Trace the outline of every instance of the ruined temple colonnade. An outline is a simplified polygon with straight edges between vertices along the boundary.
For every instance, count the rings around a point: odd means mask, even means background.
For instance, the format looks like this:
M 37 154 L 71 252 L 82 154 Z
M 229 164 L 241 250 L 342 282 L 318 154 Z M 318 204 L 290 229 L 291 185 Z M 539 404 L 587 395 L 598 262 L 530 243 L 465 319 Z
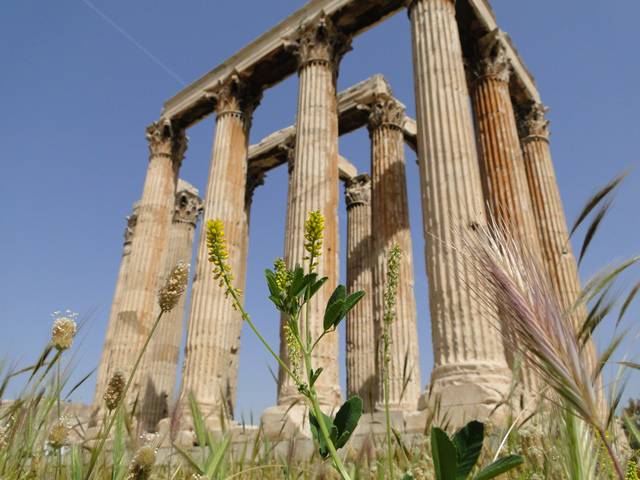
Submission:
M 515 363 L 494 325 L 501 314 L 499 306 L 479 301 L 473 293 L 482 280 L 460 259 L 461 236 L 452 232 L 471 232 L 487 224 L 490 216 L 505 224 L 539 258 L 565 307 L 575 299 L 580 287 L 575 260 L 567 246 L 568 233 L 549 149 L 548 125 L 535 83 L 507 35 L 499 29 L 486 0 L 314 0 L 165 103 L 161 118 L 148 129 L 150 159 L 142 196 L 129 222 L 98 378 L 94 411 L 99 412 L 105 384 L 115 370 L 128 371 L 157 313 L 154 295 L 173 263 L 190 260 L 195 242 L 196 258 L 189 306 L 178 305 L 170 323 L 154 339 L 135 382 L 144 428 L 151 431 L 168 416 L 175 397 L 187 418 L 187 397 L 193 393 L 212 428 L 221 428 L 220 420 L 232 416 L 236 398 L 242 320 L 211 276 L 204 231 L 194 240 L 196 220 L 218 218 L 224 222 L 236 287 L 244 288 L 249 241 L 250 209 L 255 188 L 264 183 L 267 170 L 287 163 L 289 175 L 283 254 L 288 267 L 304 261 L 304 223 L 309 211 L 319 210 L 325 217 L 324 247 L 317 268 L 329 280 L 312 303 L 309 327 L 315 337 L 321 332 L 324 307 L 338 281 L 339 247 L 338 217 L 340 182 L 344 183 L 347 220 L 347 288 L 369 293 L 346 320 L 346 392 L 341 392 L 338 333 L 326 336 L 315 353 L 314 364 L 324 369 L 316 385 L 321 404 L 328 411 L 337 407 L 347 395 L 360 394 L 369 413 L 381 410 L 382 400 L 380 333 L 382 328 L 387 251 L 395 243 L 403 250 L 395 321 L 391 326 L 389 390 L 391 410 L 406 418 L 427 411 L 437 397 L 441 408 L 450 410 L 452 422 L 488 418 L 510 389 Z M 353 37 L 402 9 L 407 12 L 413 58 L 416 120 L 410 119 L 384 79 L 378 74 L 337 94 L 336 87 L 342 57 L 350 51 Z M 299 77 L 296 123 L 249 147 L 252 115 L 268 88 L 294 73 Z M 186 130 L 209 114 L 215 114 L 215 130 L 209 174 L 203 198 L 177 176 L 186 150 Z M 277 401 L 262 417 L 266 433 L 276 435 L 284 421 L 298 430 L 305 417 L 296 386 L 281 369 L 278 376 Z M 369 173 L 360 172 L 338 153 L 338 136 L 366 126 L 371 141 Z M 408 204 L 405 144 L 417 153 L 422 205 Z M 416 296 L 429 295 L 432 346 L 424 345 L 418 335 Z M 413 245 L 424 241 L 428 292 L 414 289 Z M 179 393 L 174 390 L 184 311 L 188 312 L 184 367 Z M 428 389 L 421 382 L 419 349 L 433 349 L 434 365 Z M 411 239 L 409 209 L 422 209 L 424 239 Z M 529 366 L 522 365 L 523 388 L 533 393 L 538 386 Z M 286 362 L 286 347 L 282 328 L 280 351 Z

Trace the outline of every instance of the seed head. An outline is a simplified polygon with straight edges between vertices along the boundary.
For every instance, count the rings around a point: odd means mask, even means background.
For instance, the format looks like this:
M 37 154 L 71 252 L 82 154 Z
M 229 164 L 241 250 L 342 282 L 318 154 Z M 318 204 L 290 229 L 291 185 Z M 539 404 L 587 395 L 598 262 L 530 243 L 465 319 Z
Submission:
M 77 325 L 75 321 L 75 316 L 77 315 L 70 312 L 68 310 L 64 316 L 60 315 L 59 312 L 54 312 L 55 320 L 52 327 L 51 341 L 54 347 L 59 351 L 63 351 L 69 349 L 72 345 L 75 336 L 77 331 Z
M 291 370 L 295 373 L 297 377 L 300 377 L 301 365 L 301 352 L 297 341 L 292 331 L 290 326 L 288 324 L 283 327 L 283 331 L 287 348 L 287 354 Z
M 49 444 L 55 449 L 58 449 L 64 446 L 67 442 L 69 431 L 70 430 L 67 422 L 64 417 L 60 417 L 52 426 L 49 432 L 48 439 Z
M 174 308 L 185 291 L 187 287 L 189 274 L 189 269 L 190 265 L 182 262 L 178 262 L 169 275 L 164 286 L 160 289 L 159 296 L 159 306 L 163 312 L 169 312 Z
M 131 461 L 128 469 L 127 480 L 144 480 L 148 479 L 152 468 L 156 460 L 156 451 L 149 445 L 145 445 L 138 450 Z
M 9 427 L 5 425 L 6 426 L 0 426 L 0 451 L 4 450 L 7 447 L 8 443 L 9 431 Z
M 123 373 L 119 371 L 116 371 L 109 381 L 103 397 L 107 408 L 110 411 L 114 410 L 120 402 L 126 385 L 126 381 Z
M 311 270 L 317 266 L 316 258 L 321 257 L 322 249 L 324 225 L 325 219 L 321 212 L 319 210 L 310 212 L 305 223 L 305 243 L 304 247 L 309 256 L 305 258 L 312 262 L 310 266 Z

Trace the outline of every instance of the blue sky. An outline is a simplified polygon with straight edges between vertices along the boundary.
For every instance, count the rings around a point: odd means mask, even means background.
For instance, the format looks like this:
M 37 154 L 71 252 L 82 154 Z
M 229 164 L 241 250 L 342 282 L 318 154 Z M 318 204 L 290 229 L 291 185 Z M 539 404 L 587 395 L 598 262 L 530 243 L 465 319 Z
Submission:
M 124 219 L 141 193 L 147 161 L 144 127 L 158 117 L 163 101 L 219 63 L 305 2 L 288 0 L 203 1 L 176 2 L 165 0 L 93 0 L 93 4 L 114 22 L 113 26 L 82 0 L 42 1 L 12 0 L 0 6 L 0 56 L 2 60 L 0 133 L 3 171 L 0 180 L 0 311 L 2 318 L 0 356 L 23 365 L 32 360 L 49 338 L 52 311 L 70 308 L 89 319 L 80 336 L 75 375 L 78 379 L 98 363 L 121 252 Z M 551 107 L 552 151 L 568 218 L 573 219 L 587 197 L 615 174 L 638 165 L 640 56 L 636 51 L 640 3 L 635 0 L 536 1 L 493 0 L 493 6 L 501 28 L 510 33 L 529 69 L 534 73 L 544 102 Z M 278 317 L 268 303 L 261 270 L 283 251 L 287 171 L 280 168 L 268 174 L 266 185 L 257 189 L 253 205 L 246 305 L 269 340 L 276 345 Z M 409 21 L 403 11 L 357 39 L 341 64 L 339 90 L 376 73 L 383 73 L 412 116 L 414 112 Z M 636 167 L 621 189 L 613 208 L 581 269 L 584 279 L 607 262 L 639 253 L 640 173 Z M 246 328 L 242 340 L 237 415 L 254 416 L 275 401 L 275 386 L 266 366 L 276 368 Z M 432 364 L 416 155 L 407 150 L 411 223 L 413 238 L 423 384 L 427 383 Z M 291 77 L 268 91 L 254 117 L 251 142 L 294 122 L 298 78 Z M 190 143 L 180 176 L 204 191 L 215 122 L 211 116 L 189 130 Z M 366 131 L 359 131 L 340 139 L 340 151 L 363 171 L 369 171 L 369 141 Z M 636 355 L 639 302 L 631 308 L 624 353 Z M 78 402 L 92 399 L 93 379 L 73 395 Z M 632 380 L 627 394 L 640 396 L 640 381 Z M 604 329 L 597 341 L 602 344 L 612 337 L 612 328 Z M 341 242 L 345 240 L 344 203 L 341 207 Z M 638 280 L 638 270 L 627 276 L 628 281 Z M 344 256 L 341 261 L 344 282 Z

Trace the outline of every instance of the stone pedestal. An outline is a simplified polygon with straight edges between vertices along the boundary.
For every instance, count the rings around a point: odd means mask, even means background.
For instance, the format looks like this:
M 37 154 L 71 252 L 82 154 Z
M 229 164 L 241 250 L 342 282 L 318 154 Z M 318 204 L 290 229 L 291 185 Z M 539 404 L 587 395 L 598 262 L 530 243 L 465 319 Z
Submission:
M 161 321 L 150 344 L 144 367 L 145 384 L 141 400 L 140 419 L 145 431 L 154 431 L 159 420 L 168 416 L 174 394 L 179 354 L 182 341 L 186 295 L 182 295 L 173 310 L 167 312 Z M 202 202 L 195 187 L 179 179 L 176 194 L 173 221 L 170 233 L 165 268 L 161 282 L 165 281 L 167 276 L 179 262 L 190 263 L 193 252 L 193 243 L 196 224 L 202 212 Z
M 97 417 L 103 408 L 103 398 L 105 389 L 109 379 L 109 365 L 111 362 L 111 351 L 114 340 L 118 338 L 117 325 L 117 315 L 119 311 L 128 275 L 130 261 L 131 245 L 137 220 L 137 214 L 138 202 L 133 207 L 131 215 L 127 217 L 127 223 L 124 233 L 124 242 L 122 256 L 109 316 L 106 331 L 103 350 L 97 373 L 96 386 L 93 403 L 92 422 L 97 421 Z
M 510 376 L 500 334 L 492 324 L 497 316 L 494 306 L 483 304 L 472 292 L 480 287 L 480 280 L 458 251 L 463 247 L 461 237 L 486 222 L 469 97 L 465 76 L 460 39 L 453 0 L 414 0 L 409 7 L 412 32 L 417 121 L 417 140 L 420 162 L 427 269 L 434 355 L 434 368 L 431 381 L 432 399 L 440 397 L 441 409 L 450 411 L 458 424 L 473 419 L 485 420 L 498 402 L 502 400 L 510 385 Z
M 237 377 L 237 359 L 242 322 L 241 316 L 233 307 L 224 290 L 213 277 L 206 244 L 206 229 L 203 228 L 199 241 L 188 326 L 184 371 L 180 400 L 183 410 L 188 411 L 188 393 L 193 392 L 208 422 L 215 429 L 220 417 L 232 417 Z M 244 289 L 243 285 L 248 229 L 247 217 L 245 213 L 245 195 L 247 175 L 247 159 L 248 137 L 252 112 L 259 100 L 259 95 L 237 75 L 232 75 L 210 92 L 211 99 L 216 102 L 217 115 L 215 137 L 204 205 L 203 225 L 210 219 L 220 219 L 224 224 L 232 273 L 236 287 Z
M 472 100 L 475 113 L 481 172 L 485 196 L 490 214 L 498 226 L 507 230 L 519 243 L 521 248 L 539 259 L 542 268 L 541 251 L 532 210 L 524 163 L 519 140 L 514 110 L 509 91 L 509 78 L 511 74 L 511 68 L 506 51 L 505 40 L 499 31 L 495 31 L 483 38 L 480 43 L 480 56 L 472 67 Z M 524 365 L 518 373 L 526 389 L 532 394 L 537 390 L 536 378 L 531 366 Z M 507 357 L 512 368 L 522 361 L 507 344 Z
M 410 231 L 402 124 L 405 117 L 405 107 L 386 95 L 379 95 L 369 107 L 369 130 L 371 141 L 372 209 L 375 213 L 372 218 L 374 270 L 374 317 L 378 332 L 382 332 L 384 320 L 384 295 L 387 282 L 387 265 L 388 253 L 393 245 L 397 244 L 402 252 L 400 264 L 395 320 L 390 324 L 389 373 L 389 405 L 392 410 L 416 411 L 421 388 L 417 325 L 417 318 L 414 285 L 412 240 Z M 378 348 L 378 360 L 379 372 L 376 405 L 378 409 L 384 408 L 383 382 L 382 372 L 384 355 L 381 342 Z M 377 338 L 380 343 L 380 333 Z
M 376 346 L 378 337 L 374 321 L 373 298 L 372 228 L 371 201 L 371 178 L 366 174 L 355 177 L 346 183 L 345 196 L 347 212 L 347 279 L 346 286 L 349 293 L 364 291 L 365 295 L 362 299 L 349 313 L 346 320 L 346 366 L 347 396 L 358 395 L 362 398 L 365 412 L 371 412 L 377 397 L 377 369 Z
M 173 132 L 168 123 L 161 121 L 153 124 L 147 129 L 147 138 L 149 142 L 150 158 L 142 196 L 137 211 L 137 221 L 132 243 L 127 277 L 122 298 L 116 317 L 115 333 L 110 344 L 109 360 L 104 377 L 107 381 L 117 369 L 128 376 L 157 316 L 158 308 L 157 294 L 159 287 L 158 281 L 163 271 L 172 220 L 178 171 L 186 148 L 186 138 L 182 132 Z M 128 395 L 128 400 L 133 401 L 140 393 L 140 387 L 144 380 L 139 369 Z M 104 388 L 103 384 L 97 388 Z
M 304 235 L 304 225 L 309 212 L 319 210 L 325 217 L 325 227 L 322 253 L 317 268 L 319 275 L 328 277 L 328 281 L 319 291 L 310 304 L 310 316 L 308 320 L 313 338 L 317 338 L 323 331 L 322 320 L 326 303 L 337 283 L 338 277 L 338 220 L 337 216 L 338 198 L 338 118 L 336 92 L 336 80 L 339 61 L 349 44 L 349 40 L 338 32 L 330 19 L 323 14 L 301 26 L 295 38 L 290 39 L 289 46 L 295 51 L 299 61 L 299 83 L 295 154 L 290 175 L 287 210 L 285 248 L 285 261 L 289 267 L 305 264 Z M 314 351 L 313 360 L 315 368 L 321 367 L 325 369 L 316 384 L 319 400 L 322 404 L 331 406 L 339 403 L 341 399 L 338 374 L 338 333 L 326 335 Z M 286 405 L 300 398 L 297 388 L 284 371 L 279 372 L 278 405 Z

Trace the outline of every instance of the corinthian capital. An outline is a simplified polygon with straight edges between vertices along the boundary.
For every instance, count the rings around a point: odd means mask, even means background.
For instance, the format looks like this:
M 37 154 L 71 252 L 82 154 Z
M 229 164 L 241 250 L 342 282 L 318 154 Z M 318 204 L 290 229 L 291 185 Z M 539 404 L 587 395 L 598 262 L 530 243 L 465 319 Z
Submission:
M 173 222 L 178 223 L 188 223 L 195 226 L 203 210 L 203 202 L 198 194 L 198 190 L 186 181 L 179 179 L 177 185 L 174 208 Z
M 370 205 L 371 189 L 371 180 L 369 174 L 361 174 L 350 179 L 345 186 L 345 199 L 347 210 L 357 205 Z
M 287 39 L 285 45 L 294 52 L 298 59 L 300 69 L 306 65 L 312 63 L 324 63 L 332 66 L 336 74 L 339 63 L 343 55 L 351 49 L 351 38 L 338 30 L 332 20 L 322 11 L 317 17 L 301 25 L 298 30 L 292 37 Z
M 550 134 L 549 127 L 549 121 L 545 118 L 548 108 L 541 103 L 531 102 L 518 110 L 517 115 L 519 135 L 522 140 L 537 138 L 548 140 Z
M 511 63 L 508 57 L 506 44 L 507 40 L 503 32 L 502 33 L 498 28 L 480 39 L 479 44 L 479 58 L 474 67 L 474 73 L 478 79 L 489 77 L 504 82 L 508 82 L 512 71 Z
M 146 138 L 148 142 L 149 150 L 151 156 L 163 156 L 172 157 L 177 166 L 181 165 L 188 143 L 188 139 L 183 131 L 173 131 L 170 121 L 165 119 L 161 119 L 148 126 L 146 130 Z
M 206 91 L 206 96 L 216 104 L 216 111 L 219 116 L 228 113 L 235 114 L 247 120 L 251 118 L 253 111 L 258 105 L 262 97 L 262 91 L 250 83 L 247 79 L 237 72 L 234 72 L 214 86 Z
M 368 127 L 370 131 L 374 130 L 383 126 L 388 126 L 394 128 L 401 129 L 403 125 L 405 117 L 405 106 L 391 96 L 384 94 L 377 94 L 369 104 L 358 106 L 369 113 L 368 122 Z

